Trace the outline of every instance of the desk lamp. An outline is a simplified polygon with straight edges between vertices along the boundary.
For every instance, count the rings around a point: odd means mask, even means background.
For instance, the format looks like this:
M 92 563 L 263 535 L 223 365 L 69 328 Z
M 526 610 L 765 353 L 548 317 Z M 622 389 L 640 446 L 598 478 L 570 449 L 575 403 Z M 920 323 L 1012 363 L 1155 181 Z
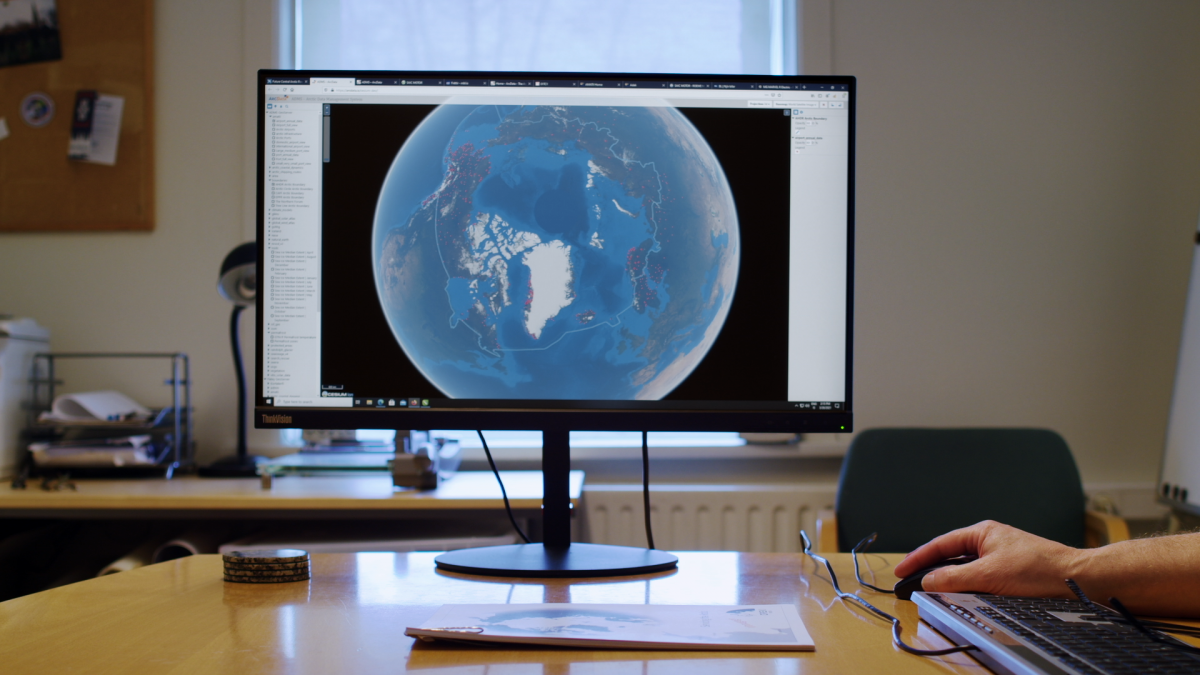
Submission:
M 225 258 L 221 266 L 218 289 L 222 296 L 234 303 L 230 324 L 230 339 L 238 387 L 238 434 L 236 454 L 219 460 L 208 467 L 202 467 L 199 472 L 201 476 L 214 477 L 252 477 L 256 475 L 256 466 L 265 458 L 247 454 L 246 384 L 239 337 L 239 317 L 245 308 L 255 304 L 257 293 L 257 242 L 247 242 L 236 247 Z

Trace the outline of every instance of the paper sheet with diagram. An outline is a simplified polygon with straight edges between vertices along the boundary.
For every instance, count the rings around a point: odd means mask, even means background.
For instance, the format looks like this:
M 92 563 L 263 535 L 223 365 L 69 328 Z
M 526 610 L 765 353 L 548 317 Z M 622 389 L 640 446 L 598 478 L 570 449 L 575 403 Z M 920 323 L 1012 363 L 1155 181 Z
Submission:
M 815 646 L 794 605 L 745 605 L 741 606 L 673 605 L 531 604 L 475 605 L 447 604 L 442 606 L 421 628 L 407 628 L 405 635 L 427 640 L 537 644 L 597 648 L 644 649 L 790 651 L 814 651 Z

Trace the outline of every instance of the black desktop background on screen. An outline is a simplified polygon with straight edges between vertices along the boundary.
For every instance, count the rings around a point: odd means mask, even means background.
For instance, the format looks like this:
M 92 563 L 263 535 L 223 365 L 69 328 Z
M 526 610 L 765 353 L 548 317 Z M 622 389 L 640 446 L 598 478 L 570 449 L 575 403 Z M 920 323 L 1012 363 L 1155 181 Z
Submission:
M 790 142 L 790 120 L 781 111 L 722 108 L 680 108 L 680 112 L 700 130 L 724 168 L 737 207 L 741 242 L 741 258 L 734 300 L 721 333 L 700 365 L 664 400 L 786 402 L 787 368 Z M 330 114 L 331 162 L 323 164 L 322 239 L 322 313 L 321 384 L 340 385 L 357 397 L 446 397 L 412 365 L 393 335 L 377 298 L 372 259 L 372 232 L 378 195 L 391 164 L 409 134 L 436 106 L 333 104 Z

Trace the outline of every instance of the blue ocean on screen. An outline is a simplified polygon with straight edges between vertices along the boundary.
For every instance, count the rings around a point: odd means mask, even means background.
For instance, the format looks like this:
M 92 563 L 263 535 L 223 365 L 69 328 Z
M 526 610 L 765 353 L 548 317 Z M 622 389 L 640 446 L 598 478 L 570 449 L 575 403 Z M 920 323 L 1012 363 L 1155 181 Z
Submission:
M 733 300 L 740 261 L 739 227 L 733 197 L 721 165 L 698 130 L 672 107 L 526 106 L 476 106 L 446 104 L 434 109 L 400 149 L 381 188 L 374 221 L 373 264 L 379 301 L 399 346 L 431 383 L 453 398 L 624 400 L 659 400 L 677 387 L 705 357 L 721 331 Z

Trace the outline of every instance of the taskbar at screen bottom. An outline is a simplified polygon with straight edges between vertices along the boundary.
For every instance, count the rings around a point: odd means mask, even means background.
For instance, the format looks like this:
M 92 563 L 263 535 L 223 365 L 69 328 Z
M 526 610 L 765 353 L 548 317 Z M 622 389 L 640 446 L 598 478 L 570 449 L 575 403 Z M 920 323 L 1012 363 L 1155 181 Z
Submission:
M 395 429 L 430 428 L 540 430 L 559 428 L 583 431 L 732 431 L 741 432 L 839 433 L 852 431 L 852 414 L 847 410 L 748 409 L 720 408 L 689 409 L 541 408 L 337 408 L 258 406 L 252 418 L 256 428 L 355 429 Z
M 322 408 L 388 410 L 511 410 L 526 411 L 530 410 L 645 411 L 684 411 L 693 410 L 716 411 L 797 411 L 842 412 L 850 410 L 845 401 L 690 401 L 564 400 L 462 399 L 415 397 L 340 395 L 303 400 L 266 397 L 259 400 L 259 407 L 295 408 Z

